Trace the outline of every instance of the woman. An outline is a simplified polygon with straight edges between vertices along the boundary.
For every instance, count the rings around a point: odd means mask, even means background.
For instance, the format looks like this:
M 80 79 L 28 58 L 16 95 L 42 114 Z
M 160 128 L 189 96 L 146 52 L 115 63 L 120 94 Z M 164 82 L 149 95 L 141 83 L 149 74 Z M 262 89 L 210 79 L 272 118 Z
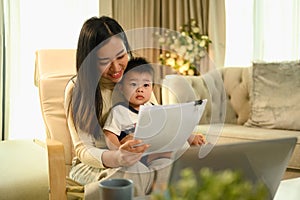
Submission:
M 150 191 L 154 180 L 154 172 L 139 162 L 143 153 L 144 153 L 150 145 L 142 144 L 140 140 L 128 140 L 117 150 L 112 151 L 107 149 L 101 127 L 102 127 L 109 111 L 113 104 L 114 99 L 118 99 L 118 94 L 113 95 L 114 86 L 122 77 L 129 59 L 132 55 L 126 36 L 122 28 L 114 19 L 107 17 L 101 17 L 99 18 L 91 18 L 85 22 L 81 30 L 78 42 L 76 60 L 77 74 L 68 84 L 65 91 L 66 97 L 65 106 L 68 123 L 76 155 L 73 161 L 73 165 L 70 172 L 70 177 L 83 185 L 108 178 L 118 177 L 131 178 L 135 183 L 135 195 L 144 195 Z
M 76 181 L 84 185 L 108 178 L 129 178 L 133 180 L 135 187 L 135 195 L 144 195 L 152 191 L 153 182 L 157 186 L 159 182 L 167 181 L 168 167 L 161 166 L 169 166 L 169 160 L 163 159 L 154 160 L 151 166 L 147 167 L 140 162 L 142 155 L 150 146 L 146 144 L 142 144 L 141 140 L 128 139 L 116 150 L 108 150 L 102 130 L 103 126 L 111 107 L 123 97 L 118 92 L 113 93 L 115 84 L 120 81 L 129 60 L 132 56 L 128 41 L 123 29 L 114 19 L 104 16 L 99 18 L 94 17 L 87 20 L 84 24 L 81 30 L 78 42 L 76 59 L 77 75 L 70 80 L 66 88 L 65 95 L 65 106 L 68 124 L 75 152 L 75 156 L 69 176 Z

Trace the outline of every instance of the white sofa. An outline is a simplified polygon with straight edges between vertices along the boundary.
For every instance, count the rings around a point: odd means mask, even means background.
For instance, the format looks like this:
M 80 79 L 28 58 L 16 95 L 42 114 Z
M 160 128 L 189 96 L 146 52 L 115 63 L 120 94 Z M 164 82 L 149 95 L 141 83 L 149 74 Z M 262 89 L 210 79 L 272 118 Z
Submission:
M 168 75 L 163 79 L 162 86 L 162 104 L 169 104 L 192 101 L 198 99 L 209 99 L 205 111 L 199 124 L 196 131 L 210 136 L 214 135 L 217 143 L 224 143 L 257 140 L 286 137 L 297 137 L 298 139 L 294 152 L 286 170 L 286 172 L 283 178 L 286 179 L 294 177 L 300 177 L 300 131 L 297 127 L 292 130 L 288 130 L 277 126 L 255 124 L 251 118 L 253 112 L 254 99 L 253 101 L 254 81 L 257 87 L 257 80 L 253 81 L 257 76 L 253 76 L 253 66 L 249 67 L 232 67 L 213 70 L 208 73 L 201 76 L 192 76 Z M 300 68 L 297 63 L 296 76 L 300 74 Z M 291 116 L 295 121 L 296 127 L 297 125 L 296 116 Z M 292 88 L 283 88 L 284 91 Z M 300 97 L 298 92 L 298 97 L 300 103 Z M 295 115 L 299 114 L 297 109 Z

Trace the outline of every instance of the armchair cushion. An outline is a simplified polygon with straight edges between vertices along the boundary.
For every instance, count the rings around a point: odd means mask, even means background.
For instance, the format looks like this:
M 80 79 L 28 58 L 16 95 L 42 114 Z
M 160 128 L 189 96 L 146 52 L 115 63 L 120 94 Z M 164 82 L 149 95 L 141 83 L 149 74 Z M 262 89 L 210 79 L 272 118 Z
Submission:
M 76 57 L 76 49 L 44 49 L 36 52 L 36 60 L 35 83 L 38 87 L 42 113 L 46 128 L 47 138 L 59 141 L 64 145 L 65 158 L 66 164 L 66 169 L 67 175 L 72 163 L 72 158 L 74 154 L 68 127 L 67 126 L 64 107 L 64 92 L 66 85 L 70 78 L 76 74 L 76 69 L 75 65 Z
M 45 200 L 49 198 L 48 174 L 47 159 L 47 153 L 45 148 L 36 143 L 32 140 L 8 140 L 0 142 L 0 158 L 1 162 L 0 169 L 0 199 L 11 200 L 19 199 L 26 200 L 32 200 L 34 199 Z

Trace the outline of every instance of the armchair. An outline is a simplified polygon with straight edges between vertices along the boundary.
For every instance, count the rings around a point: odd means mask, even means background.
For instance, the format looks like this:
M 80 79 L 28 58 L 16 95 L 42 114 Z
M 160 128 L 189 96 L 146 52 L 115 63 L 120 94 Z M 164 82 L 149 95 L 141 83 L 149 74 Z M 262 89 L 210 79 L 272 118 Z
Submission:
M 76 50 L 72 49 L 45 49 L 36 51 L 35 85 L 39 88 L 39 94 L 41 110 L 45 126 L 47 138 L 46 141 L 48 156 L 49 186 L 49 200 L 55 200 L 59 199 L 62 200 L 75 195 L 83 197 L 83 186 L 67 178 L 72 162 L 72 158 L 74 154 L 70 135 L 66 121 L 65 113 L 63 105 L 64 105 L 64 93 L 65 87 L 69 79 L 76 73 L 75 60 L 75 56 Z M 74 186 L 77 191 L 72 192 L 68 186 Z
M 73 155 L 73 149 L 70 136 L 68 129 L 63 105 L 64 103 L 64 92 L 67 81 L 75 74 L 75 52 L 77 51 L 72 49 L 64 50 L 49 49 L 36 51 L 35 84 L 38 88 L 42 115 L 45 124 L 46 136 L 46 141 L 44 142 L 35 139 L 29 140 L 8 140 L 0 142 L 0 200 L 13 200 L 17 199 L 30 200 L 34 199 L 45 200 L 49 199 L 52 200 L 83 199 L 84 193 L 84 187 L 67 177 L 70 169 Z

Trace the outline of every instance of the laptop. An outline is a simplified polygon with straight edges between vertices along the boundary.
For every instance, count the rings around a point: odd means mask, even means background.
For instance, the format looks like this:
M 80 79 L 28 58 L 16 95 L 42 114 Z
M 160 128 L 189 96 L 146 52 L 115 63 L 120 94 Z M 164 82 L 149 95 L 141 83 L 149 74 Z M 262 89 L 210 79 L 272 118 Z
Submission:
M 253 183 L 260 181 L 264 183 L 267 188 L 272 199 L 274 197 L 295 147 L 297 140 L 296 136 L 291 138 L 284 138 L 267 140 L 236 143 L 214 145 L 213 149 L 209 144 L 199 147 L 191 147 L 186 150 L 174 161 L 169 180 L 169 184 L 176 182 L 180 179 L 180 171 L 183 169 L 188 167 L 198 174 L 200 169 L 204 167 L 208 167 L 214 171 L 218 171 L 228 169 L 241 171 L 245 179 Z M 212 149 L 207 155 L 201 158 L 201 151 L 205 152 L 207 148 Z

